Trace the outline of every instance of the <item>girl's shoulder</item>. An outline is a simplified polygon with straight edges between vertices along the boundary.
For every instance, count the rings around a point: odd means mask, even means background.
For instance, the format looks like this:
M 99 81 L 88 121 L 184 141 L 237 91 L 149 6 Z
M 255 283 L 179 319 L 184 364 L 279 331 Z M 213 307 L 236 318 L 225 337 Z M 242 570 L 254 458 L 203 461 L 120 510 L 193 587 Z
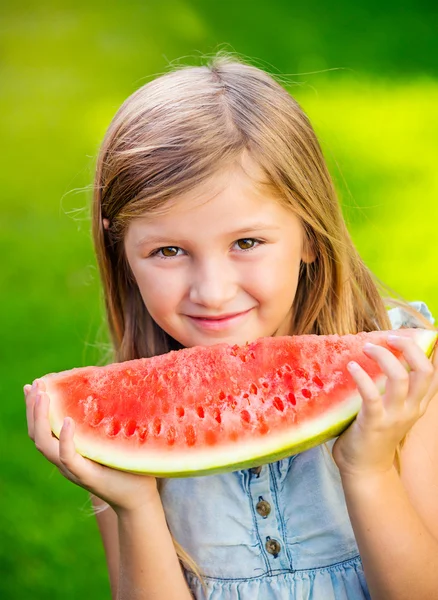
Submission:
M 412 312 L 402 307 L 395 307 L 388 310 L 388 315 L 390 319 L 393 329 L 422 327 L 422 324 L 414 312 Z M 413 301 L 408 304 L 411 307 L 423 317 L 428 320 L 432 324 L 434 324 L 435 320 L 427 305 L 422 301 Z

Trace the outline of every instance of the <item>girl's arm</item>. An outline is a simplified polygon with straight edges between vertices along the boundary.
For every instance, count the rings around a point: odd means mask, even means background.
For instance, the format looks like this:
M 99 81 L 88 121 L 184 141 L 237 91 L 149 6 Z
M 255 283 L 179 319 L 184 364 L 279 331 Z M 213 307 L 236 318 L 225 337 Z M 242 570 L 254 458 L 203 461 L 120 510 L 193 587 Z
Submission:
M 120 559 L 118 525 L 118 521 L 116 513 L 110 506 L 95 495 L 91 494 L 92 505 L 96 510 L 96 519 L 102 540 L 106 558 L 111 591 L 111 596 L 113 600 L 117 599 L 118 581 Z
M 100 510 L 107 504 L 95 496 L 92 496 L 92 503 L 99 511 L 96 516 L 104 547 L 107 560 L 112 598 L 116 600 L 132 599 L 153 600 L 153 598 L 183 600 L 192 598 L 184 579 L 167 526 L 159 496 L 154 506 L 144 507 L 140 510 L 130 511 L 118 511 L 119 515 L 110 507 Z
M 358 545 L 372 600 L 438 600 L 438 444 L 436 431 L 438 423 L 438 352 L 435 352 L 433 371 L 411 342 L 402 340 L 393 344 L 403 351 L 411 370 L 409 374 L 400 370 L 400 363 L 386 349 L 370 348 L 369 355 L 374 357 L 388 377 L 388 384 L 383 398 L 377 393 L 374 385 L 364 372 L 356 368 L 353 375 L 363 398 L 363 405 L 357 420 L 338 440 L 334 448 L 334 457 L 340 469 L 348 510 Z M 409 430 L 401 456 L 401 476 L 393 466 L 395 447 Z
M 190 600 L 192 597 L 185 580 L 166 521 L 164 512 L 158 492 L 156 498 L 145 503 L 139 510 L 118 510 L 118 526 L 120 561 L 119 578 L 117 600 Z
M 49 410 L 49 399 L 40 381 L 31 386 L 25 386 L 27 423 L 29 435 L 40 452 L 57 467 L 66 478 L 108 503 L 112 508 L 116 518 L 110 513 L 105 517 L 100 515 L 99 526 L 103 528 L 104 547 L 107 553 L 111 584 L 116 600 L 154 600 L 159 598 L 169 600 L 189 600 L 191 596 L 183 575 L 165 518 L 155 478 L 115 470 L 96 463 L 83 457 L 76 452 L 74 442 L 74 421 L 66 419 L 60 433 L 59 440 L 52 435 L 48 416 Z
M 348 510 L 360 553 L 372 600 L 438 600 L 438 540 L 434 533 L 437 528 L 436 507 L 422 515 L 419 508 L 414 504 L 394 467 L 390 472 L 373 477 L 355 478 L 342 477 Z M 427 494 L 430 500 L 437 497 L 437 483 L 417 491 Z

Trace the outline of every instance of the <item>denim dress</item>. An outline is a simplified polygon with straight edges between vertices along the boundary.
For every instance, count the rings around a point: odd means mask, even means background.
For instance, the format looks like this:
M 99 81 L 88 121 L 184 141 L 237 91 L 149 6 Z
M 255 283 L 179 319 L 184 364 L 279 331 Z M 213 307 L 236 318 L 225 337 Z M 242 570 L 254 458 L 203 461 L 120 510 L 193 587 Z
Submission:
M 193 573 L 185 570 L 185 576 L 194 597 L 198 600 L 361 600 L 370 598 L 357 545 L 347 511 L 339 472 L 331 455 L 333 441 L 288 458 L 252 469 L 195 478 L 167 479 L 162 481 L 161 496 L 169 528 L 174 537 L 195 561 L 204 577 L 205 588 Z M 418 326 L 407 312 L 398 308 L 388 311 L 393 328 Z M 423 303 L 417 302 L 412 305 L 433 323 L 432 315 Z

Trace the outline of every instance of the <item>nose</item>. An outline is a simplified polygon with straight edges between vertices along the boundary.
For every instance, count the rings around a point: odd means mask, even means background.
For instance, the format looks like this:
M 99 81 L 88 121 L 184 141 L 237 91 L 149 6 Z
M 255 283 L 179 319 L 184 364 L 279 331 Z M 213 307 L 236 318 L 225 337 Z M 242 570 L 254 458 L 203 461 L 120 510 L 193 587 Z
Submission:
M 207 259 L 193 266 L 189 295 L 190 302 L 212 309 L 218 310 L 226 308 L 236 295 L 238 288 L 237 273 L 231 264 L 227 260 Z

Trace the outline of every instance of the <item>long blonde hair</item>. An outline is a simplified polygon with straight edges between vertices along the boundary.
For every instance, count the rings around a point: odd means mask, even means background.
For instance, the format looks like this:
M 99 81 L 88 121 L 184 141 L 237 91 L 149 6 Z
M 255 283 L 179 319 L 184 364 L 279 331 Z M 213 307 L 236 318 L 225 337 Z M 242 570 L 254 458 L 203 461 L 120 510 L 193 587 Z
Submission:
M 225 56 L 217 56 L 207 66 L 179 68 L 144 85 L 125 101 L 109 126 L 98 157 L 93 208 L 93 238 L 103 286 L 108 322 L 115 353 L 114 359 L 120 361 L 160 354 L 182 346 L 154 323 L 147 311 L 125 258 L 123 240 L 129 222 L 140 215 L 164 210 L 168 202 L 195 188 L 247 152 L 264 173 L 266 184 L 282 203 L 299 217 L 315 259 L 311 264 L 302 264 L 293 310 L 293 321 L 290 334 L 342 334 L 390 328 L 390 324 L 377 282 L 358 255 L 346 227 L 336 193 L 319 144 L 307 117 L 298 104 L 282 86 L 263 70 Z M 196 566 L 178 545 L 177 553 L 187 566 L 196 571 Z M 110 221 L 108 230 L 103 225 L 103 219 Z

